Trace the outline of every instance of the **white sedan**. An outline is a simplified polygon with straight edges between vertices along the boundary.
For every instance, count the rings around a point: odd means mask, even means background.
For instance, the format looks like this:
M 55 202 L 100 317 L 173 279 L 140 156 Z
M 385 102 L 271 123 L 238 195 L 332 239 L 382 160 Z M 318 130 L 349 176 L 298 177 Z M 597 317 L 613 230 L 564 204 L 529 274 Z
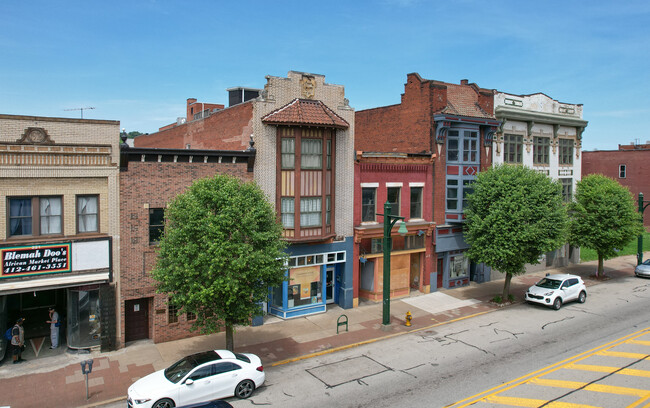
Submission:
M 574 300 L 576 300 L 580 303 L 585 303 L 587 295 L 585 284 L 579 276 L 567 274 L 556 274 L 552 275 L 548 275 L 533 286 L 530 287 L 525 294 L 525 300 L 529 302 L 541 304 L 551 307 L 556 310 L 560 309 L 563 303 Z
M 256 388 L 262 385 L 265 380 L 265 375 L 260 358 L 254 354 L 244 353 L 236 353 L 226 350 L 214 350 L 195 354 L 183 358 L 166 369 L 155 372 L 138 380 L 129 387 L 127 402 L 129 408 L 171 408 L 176 406 L 199 403 L 234 396 L 241 398 L 248 398 Z

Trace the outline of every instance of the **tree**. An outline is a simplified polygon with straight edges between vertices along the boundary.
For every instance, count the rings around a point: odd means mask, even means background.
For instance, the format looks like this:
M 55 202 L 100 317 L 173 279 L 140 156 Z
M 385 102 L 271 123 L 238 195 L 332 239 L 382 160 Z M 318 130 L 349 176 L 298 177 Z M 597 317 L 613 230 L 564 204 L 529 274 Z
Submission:
M 586 177 L 578 183 L 574 202 L 569 205 L 570 229 L 570 241 L 573 245 L 590 248 L 596 251 L 598 255 L 598 265 L 596 276 L 601 277 L 604 272 L 604 260 L 616 256 L 616 250 L 622 248 L 643 232 L 641 216 L 637 211 L 632 194 L 624 187 L 614 180 L 599 174 L 593 174 Z
M 561 184 L 534 170 L 523 166 L 500 165 L 480 173 L 472 186 L 474 191 L 468 195 L 468 207 L 466 211 L 465 238 L 470 247 L 467 254 L 474 262 L 483 263 L 506 274 L 502 300 L 508 299 L 512 276 L 524 273 L 526 264 L 538 264 L 540 254 L 556 249 L 566 242 L 567 228 L 566 210 L 562 200 Z
M 138 131 L 132 131 L 127 133 L 128 137 L 128 138 L 132 139 L 138 136 L 144 134 Z
M 179 313 L 192 312 L 197 318 L 191 330 L 199 329 L 202 334 L 218 332 L 225 327 L 227 349 L 234 350 L 233 334 L 235 325 L 250 325 L 252 316 L 261 314 L 261 302 L 267 300 L 269 288 L 281 285 L 285 277 L 286 244 L 282 239 L 282 227 L 278 221 L 273 207 L 267 200 L 260 188 L 252 182 L 243 182 L 230 176 L 218 175 L 214 177 L 195 181 L 186 192 L 179 195 L 171 202 L 165 212 L 166 224 L 159 246 L 157 263 L 152 273 L 157 282 L 157 292 L 168 294 L 170 302 L 179 308 Z

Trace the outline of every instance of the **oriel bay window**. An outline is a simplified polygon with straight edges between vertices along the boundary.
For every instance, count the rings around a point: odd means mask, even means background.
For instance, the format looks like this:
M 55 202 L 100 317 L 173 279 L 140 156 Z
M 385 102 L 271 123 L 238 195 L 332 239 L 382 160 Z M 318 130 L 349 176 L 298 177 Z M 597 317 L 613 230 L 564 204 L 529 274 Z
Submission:
M 335 129 L 281 126 L 278 129 L 278 157 L 281 169 L 278 174 L 278 205 L 284 230 L 284 237 L 291 240 L 304 238 L 317 239 L 333 235 L 332 229 L 335 200 L 333 196 L 334 188 L 334 175 Z

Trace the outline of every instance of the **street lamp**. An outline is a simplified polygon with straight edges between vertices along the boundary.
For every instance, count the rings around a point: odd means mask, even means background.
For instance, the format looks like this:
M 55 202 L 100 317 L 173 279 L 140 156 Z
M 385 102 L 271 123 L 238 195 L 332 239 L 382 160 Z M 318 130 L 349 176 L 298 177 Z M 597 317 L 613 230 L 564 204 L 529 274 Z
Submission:
M 650 200 L 644 202 L 643 193 L 639 192 L 638 197 L 639 213 L 641 214 L 642 226 L 643 224 L 643 215 L 644 211 L 650 204 Z M 643 232 L 638 236 L 638 241 L 637 264 L 640 265 L 643 261 Z
M 390 325 L 390 261 L 392 242 L 391 232 L 393 227 L 399 219 L 404 221 L 405 217 L 391 215 L 391 204 L 387 201 L 384 205 L 384 214 L 376 214 L 384 217 L 383 255 L 383 325 Z M 403 236 L 408 232 L 404 222 L 402 222 L 398 230 L 398 233 Z

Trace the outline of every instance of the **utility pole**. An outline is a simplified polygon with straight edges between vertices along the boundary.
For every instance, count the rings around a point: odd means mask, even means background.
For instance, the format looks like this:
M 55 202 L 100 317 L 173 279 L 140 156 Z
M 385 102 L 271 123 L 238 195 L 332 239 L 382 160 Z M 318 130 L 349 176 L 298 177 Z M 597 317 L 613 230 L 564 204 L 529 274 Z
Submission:
M 93 110 L 96 108 L 94 107 L 83 107 L 79 108 L 63 109 L 66 111 L 75 111 L 79 110 L 81 113 L 81 119 L 83 119 L 83 111 L 86 110 Z

